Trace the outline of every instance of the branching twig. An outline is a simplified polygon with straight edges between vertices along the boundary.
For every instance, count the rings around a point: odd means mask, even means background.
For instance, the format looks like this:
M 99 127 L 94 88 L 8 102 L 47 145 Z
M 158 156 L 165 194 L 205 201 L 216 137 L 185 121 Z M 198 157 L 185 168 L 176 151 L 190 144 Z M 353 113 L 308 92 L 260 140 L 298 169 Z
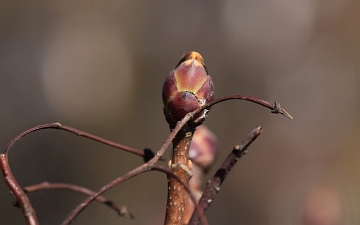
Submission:
M 184 182 L 188 183 L 191 176 L 191 172 L 188 165 L 189 157 L 189 149 L 191 138 L 193 134 L 193 130 L 185 130 L 185 132 L 179 132 L 176 136 L 173 141 L 173 158 L 170 167 L 173 172 L 181 177 Z M 183 186 L 172 177 L 168 177 L 168 195 L 165 219 L 165 225 L 181 225 L 185 222 L 183 220 L 186 201 L 185 191 Z M 250 96 L 238 95 L 234 95 L 218 99 L 207 104 L 200 108 L 200 110 L 206 108 L 223 101 L 234 99 L 238 99 L 250 101 L 264 106 L 271 109 L 273 113 L 280 113 L 291 119 L 292 119 L 291 115 L 286 112 L 277 102 L 273 103 L 260 99 Z M 195 126 L 203 122 L 204 118 L 202 117 L 198 117 L 200 118 L 194 121 Z M 192 127 L 189 123 L 186 129 L 191 129 Z M 192 115 L 197 115 L 194 111 Z M 184 135 L 188 133 L 188 136 Z
M 65 219 L 64 224 L 68 224 L 91 202 L 97 197 L 109 189 L 122 182 L 138 174 L 146 171 L 159 160 L 179 131 L 188 121 L 201 111 L 223 101 L 237 99 L 251 101 L 271 109 L 273 113 L 279 113 L 284 115 L 289 118 L 293 118 L 283 109 L 282 109 L 278 103 L 273 103 L 262 100 L 260 100 L 250 96 L 238 95 L 233 95 L 235 96 L 224 97 L 208 103 L 201 107 L 186 115 L 182 120 L 178 122 L 176 126 L 169 135 L 167 139 L 156 154 L 151 160 L 109 183 L 87 198 L 71 212 L 69 216 Z M 106 140 L 91 134 L 70 127 L 64 126 L 59 123 L 55 123 L 51 124 L 46 124 L 37 126 L 23 132 L 14 138 L 6 147 L 2 154 L 0 154 L 0 167 L 5 181 L 8 186 L 16 198 L 22 210 L 24 217 L 28 224 L 34 225 L 38 224 L 35 212 L 29 200 L 12 174 L 8 161 L 8 153 L 10 148 L 19 140 L 26 135 L 37 130 L 52 128 L 64 130 L 99 142 L 107 145 L 125 150 L 141 156 L 143 156 L 143 151 L 138 150 Z
M 258 126 L 250 132 L 244 140 L 238 145 L 236 145 L 232 151 L 225 160 L 222 165 L 217 171 L 212 179 L 208 182 L 203 194 L 199 202 L 199 206 L 203 209 L 204 213 L 213 201 L 216 195 L 220 190 L 220 186 L 234 166 L 240 157 L 241 157 L 245 154 L 249 145 L 260 135 L 262 131 L 262 127 Z M 193 213 L 192 217 L 189 222 L 189 225 L 195 225 L 199 224 L 199 219 L 197 213 Z
M 94 192 L 87 188 L 76 185 L 64 183 L 56 183 L 42 182 L 40 183 L 25 187 L 23 189 L 25 193 L 29 193 L 38 191 L 42 190 L 59 189 L 64 189 L 84 194 L 85 195 L 92 195 Z M 107 199 L 101 196 L 99 196 L 94 200 L 96 200 L 105 205 L 109 207 L 118 213 L 119 216 L 125 217 L 130 219 L 134 219 L 134 215 L 128 211 L 128 209 L 124 206 L 120 206 L 114 202 Z
M 35 131 L 43 129 L 59 129 L 64 130 L 77 135 L 82 136 L 116 148 L 122 149 L 140 156 L 144 156 L 143 150 L 142 151 L 104 139 L 94 135 L 66 126 L 62 125 L 59 123 L 53 123 L 40 125 L 26 130 L 18 135 L 12 140 L 8 144 L 5 148 L 2 154 L 0 154 L 1 159 L 0 162 L 0 166 L 5 182 L 8 186 L 16 198 L 19 206 L 22 209 L 23 215 L 28 224 L 34 225 L 38 224 L 38 222 L 35 211 L 32 206 L 27 196 L 23 191 L 21 187 L 17 182 L 11 171 L 10 167 L 8 163 L 8 154 L 11 147 L 18 141 L 23 137 Z
M 144 163 L 143 165 L 137 168 L 122 176 L 115 179 L 104 186 L 97 192 L 92 195 L 86 199 L 73 210 L 62 223 L 62 225 L 66 225 L 71 223 L 75 218 L 92 200 L 94 198 L 98 197 L 99 195 L 98 193 L 102 194 L 102 193 L 111 188 L 132 177 L 148 171 L 155 170 L 163 172 L 167 174 L 168 175 L 172 176 L 180 182 L 185 188 L 188 192 L 191 197 L 191 198 L 195 205 L 197 213 L 200 214 L 199 219 L 204 225 L 208 224 L 204 216 L 203 212 L 198 206 L 196 202 L 196 199 L 191 192 L 190 188 L 187 185 L 187 184 L 182 181 L 181 178 L 176 175 L 169 170 L 159 166 L 154 165 L 150 165 L 146 167 L 143 167 Z M 83 204 L 87 204 L 84 207 Z

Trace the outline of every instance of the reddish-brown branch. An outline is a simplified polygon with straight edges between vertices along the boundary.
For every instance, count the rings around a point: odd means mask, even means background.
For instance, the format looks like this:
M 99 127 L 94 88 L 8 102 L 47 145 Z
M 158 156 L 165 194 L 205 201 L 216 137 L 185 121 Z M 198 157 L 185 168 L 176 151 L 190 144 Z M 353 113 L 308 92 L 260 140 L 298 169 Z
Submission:
M 239 100 L 243 100 L 250 101 L 265 107 L 271 109 L 271 112 L 275 114 L 281 114 L 287 117 L 288 118 L 293 119 L 293 117 L 284 109 L 280 106 L 280 103 L 276 102 L 270 102 L 250 96 L 242 95 L 231 95 L 233 96 L 228 96 L 220 98 L 206 104 L 190 113 L 186 114 L 184 118 L 178 122 L 176 126 L 169 135 L 167 139 L 160 149 L 157 153 L 157 156 L 152 159 L 149 163 L 152 164 L 156 163 L 160 157 L 164 154 L 165 151 L 171 143 L 174 138 L 177 134 L 185 125 L 188 121 L 201 111 L 219 103 L 225 101 L 238 99 Z M 199 121 L 203 120 L 201 119 L 201 117 Z
M 239 95 L 230 96 L 221 98 L 206 104 L 203 106 L 186 115 L 182 120 L 178 122 L 176 126 L 169 135 L 167 139 L 160 149 L 152 159 L 146 163 L 136 168 L 123 176 L 119 177 L 103 187 L 87 198 L 71 212 L 69 216 L 65 219 L 64 224 L 68 224 L 91 202 L 97 197 L 109 189 L 122 182 L 134 176 L 147 170 L 159 160 L 179 131 L 195 115 L 201 111 L 223 101 L 237 99 L 251 101 L 271 109 L 273 113 L 279 113 L 284 115 L 289 118 L 293 118 L 283 109 L 282 109 L 278 103 L 272 103 L 249 96 Z M 12 174 L 8 161 L 8 152 L 13 145 L 24 136 L 32 132 L 43 129 L 61 129 L 99 142 L 107 145 L 125 150 L 141 156 L 143 156 L 143 151 L 138 150 L 106 140 L 82 131 L 70 127 L 64 126 L 59 123 L 54 123 L 50 124 L 46 124 L 37 126 L 23 132 L 10 141 L 1 155 L 0 166 L 5 181 L 16 198 L 28 224 L 38 224 L 35 211 L 31 205 L 29 200 Z
M 102 187 L 93 194 L 88 197 L 78 205 L 75 208 L 65 219 L 62 223 L 62 225 L 66 225 L 71 223 L 81 211 L 83 211 L 95 198 L 99 196 L 108 190 L 124 181 L 149 170 L 147 163 L 145 163 L 140 166 L 121 176 L 113 180 L 104 186 Z
M 73 210 L 66 218 L 62 223 L 62 225 L 66 225 L 71 223 L 82 210 L 92 201 L 101 194 L 113 187 L 117 185 L 130 178 L 140 174 L 146 172 L 153 170 L 164 172 L 168 175 L 170 175 L 174 177 L 183 185 L 190 195 L 192 200 L 196 206 L 197 213 L 200 215 L 200 221 L 201 221 L 203 225 L 207 225 L 208 224 L 204 216 L 202 211 L 198 206 L 195 198 L 192 194 L 190 188 L 176 175 L 171 172 L 171 171 L 156 165 L 149 165 L 145 166 L 147 163 L 140 166 L 120 177 L 119 177 L 105 185 L 92 195 L 90 196 L 86 199 Z
M 260 135 L 262 131 L 262 127 L 258 126 L 250 132 L 244 140 L 238 145 L 236 145 L 232 151 L 225 160 L 221 166 L 217 171 L 212 179 L 209 181 L 199 202 L 199 206 L 204 210 L 204 213 L 213 201 L 216 195 L 220 190 L 221 185 L 234 166 L 240 157 L 241 157 L 245 154 L 249 145 Z M 193 213 L 192 217 L 188 224 L 191 225 L 195 225 L 199 224 L 199 219 L 197 213 Z
M 30 201 L 27 196 L 24 192 L 20 187 L 20 186 L 15 179 L 10 169 L 8 162 L 8 155 L 6 154 L 0 154 L 1 169 L 4 179 L 5 182 L 8 186 L 13 194 L 16 198 L 22 211 L 22 213 L 28 225 L 38 225 L 38 222 L 37 217 L 35 211 L 30 202 Z
M 124 150 L 143 157 L 145 152 L 127 146 L 116 143 L 82 131 L 78 130 L 74 128 L 62 125 L 59 123 L 52 123 L 50 124 L 45 124 L 34 127 L 24 131 L 18 135 L 12 140 L 8 144 L 1 155 L 0 166 L 5 182 L 9 188 L 16 198 L 19 206 L 22 210 L 24 216 L 27 223 L 32 225 L 38 224 L 38 222 L 35 211 L 30 202 L 27 196 L 24 192 L 21 187 L 17 182 L 11 171 L 10 167 L 8 163 L 8 154 L 11 147 L 18 141 L 23 137 L 35 131 L 43 129 L 58 129 L 67 131 L 71 133 L 91 139 L 110 146 Z
M 113 142 L 97 136 L 77 129 L 58 123 L 52 123 L 48 124 L 44 124 L 36 126 L 27 130 L 26 130 L 18 135 L 12 140 L 8 144 L 3 152 L 5 154 L 7 154 L 10 148 L 18 141 L 23 137 L 35 131 L 45 129 L 58 129 L 66 131 L 74 134 L 80 136 L 102 143 L 109 146 L 124 150 L 126 151 L 142 157 L 144 156 L 144 152 L 141 150 L 136 149 L 131 147 Z
M 172 177 L 168 177 L 168 195 L 166 212 L 165 223 L 167 225 L 175 224 L 179 225 L 184 223 L 183 219 L 186 200 L 185 192 L 181 185 Z M 188 149 L 190 145 L 191 139 L 187 139 L 179 132 L 173 141 L 174 142 L 173 153 L 173 159 L 171 165 L 171 170 L 176 174 L 180 176 L 184 182 L 188 183 L 191 176 L 191 173 L 188 168 Z M 207 104 L 191 113 L 191 118 L 199 112 L 204 109 L 223 101 L 234 99 L 238 99 L 250 101 L 259 104 L 268 108 L 272 110 L 271 113 L 280 113 L 291 119 L 292 119 L 291 115 L 286 112 L 277 102 L 273 103 L 260 99 L 250 96 L 238 95 L 234 95 L 218 99 Z M 200 118 L 197 120 L 195 120 L 194 124 L 198 124 L 202 123 L 204 118 Z M 175 160 L 180 159 L 175 156 L 181 156 L 182 161 L 177 161 Z M 182 124 L 183 120 L 177 124 L 177 126 Z M 184 117 L 186 118 L 189 114 Z M 192 138 L 192 131 L 191 136 Z
M 43 190 L 60 189 L 64 189 L 69 190 L 75 192 L 81 193 L 88 196 L 93 194 L 94 193 L 92 190 L 76 185 L 64 183 L 56 183 L 42 182 L 40 183 L 25 187 L 23 189 L 25 193 L 29 193 Z M 124 206 L 120 206 L 114 202 L 107 199 L 101 196 L 98 196 L 98 197 L 94 199 L 105 205 L 109 207 L 118 213 L 119 216 L 125 217 L 130 219 L 134 219 L 134 218 L 133 214 L 129 212 L 127 208 Z
M 187 185 L 191 177 L 191 166 L 189 163 L 189 150 L 193 134 L 193 131 L 183 133 L 183 132 L 178 133 L 176 137 L 173 140 L 173 155 L 172 160 L 170 164 L 170 170 L 182 180 Z M 168 176 L 168 195 L 166 211 L 165 220 L 165 225 L 182 225 L 183 223 L 186 199 L 186 191 L 183 185 L 173 176 Z
M 204 109 L 208 108 L 214 105 L 224 101 L 233 100 L 237 99 L 240 100 L 250 101 L 265 107 L 272 110 L 270 111 L 275 114 L 281 114 L 290 119 L 294 119 L 293 118 L 286 110 L 282 108 L 279 102 L 271 102 L 257 98 L 252 96 L 240 95 L 233 95 L 231 96 L 227 96 L 219 98 L 215 100 L 204 105 L 198 109 L 191 112 L 192 116 L 192 117 Z M 196 122 L 201 122 L 202 118 L 199 118 L 198 121 L 194 121 Z

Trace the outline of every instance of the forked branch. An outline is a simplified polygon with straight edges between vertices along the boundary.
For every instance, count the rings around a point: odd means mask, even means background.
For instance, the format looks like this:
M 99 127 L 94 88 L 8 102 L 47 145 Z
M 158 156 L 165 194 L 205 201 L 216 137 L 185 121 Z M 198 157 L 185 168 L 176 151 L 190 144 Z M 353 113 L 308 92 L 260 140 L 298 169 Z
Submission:
M 220 102 L 229 100 L 238 99 L 251 101 L 264 106 L 272 110 L 271 113 L 279 113 L 289 118 L 293 118 L 277 103 L 272 103 L 249 96 L 239 95 L 224 97 L 208 103 L 188 114 L 180 121 L 176 125 L 176 126 L 169 135 L 167 139 L 153 158 L 146 163 L 136 168 L 124 175 L 117 178 L 108 184 L 104 186 L 87 198 L 73 210 L 65 220 L 63 224 L 68 224 L 91 202 L 100 195 L 111 188 L 124 181 L 143 172 L 150 170 L 161 157 L 169 146 L 174 138 L 187 122 L 197 114 L 203 110 L 208 108 Z M 0 156 L 0 166 L 5 182 L 16 198 L 27 222 L 27 224 L 36 225 L 38 222 L 35 212 L 27 196 L 17 182 L 11 171 L 8 161 L 8 154 L 11 147 L 19 140 L 26 135 L 32 132 L 43 129 L 61 129 L 99 142 L 107 145 L 128 151 L 132 153 L 144 157 L 143 151 L 139 150 L 115 143 L 91 134 L 69 127 L 62 125 L 59 123 L 53 123 L 51 124 L 45 124 L 34 127 L 23 132 L 10 141 L 3 152 Z

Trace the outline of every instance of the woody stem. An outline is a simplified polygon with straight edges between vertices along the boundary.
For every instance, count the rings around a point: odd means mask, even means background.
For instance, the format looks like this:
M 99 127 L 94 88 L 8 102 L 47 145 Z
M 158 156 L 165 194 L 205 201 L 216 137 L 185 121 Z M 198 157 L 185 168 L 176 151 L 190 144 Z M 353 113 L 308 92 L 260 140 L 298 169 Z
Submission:
M 194 131 L 195 130 L 188 130 L 184 132 L 179 132 L 173 140 L 173 156 L 169 166 L 171 171 L 179 177 L 184 183 L 188 184 L 191 177 L 191 162 L 189 159 L 189 150 Z M 186 201 L 186 191 L 183 185 L 176 180 L 173 176 L 168 176 L 168 195 L 166 213 L 165 221 L 165 225 L 183 225 L 184 210 Z

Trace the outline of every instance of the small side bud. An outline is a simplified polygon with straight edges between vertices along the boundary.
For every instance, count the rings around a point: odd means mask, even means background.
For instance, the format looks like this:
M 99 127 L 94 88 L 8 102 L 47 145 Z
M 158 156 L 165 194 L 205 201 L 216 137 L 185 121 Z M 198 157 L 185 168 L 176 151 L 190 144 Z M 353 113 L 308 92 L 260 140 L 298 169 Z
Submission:
M 189 151 L 189 158 L 192 160 L 193 164 L 194 164 L 200 167 L 205 171 L 207 171 L 213 164 L 217 157 L 218 153 L 218 142 L 217 138 L 214 133 L 213 133 L 204 125 L 200 125 L 202 126 L 197 127 L 192 140 Z
M 164 113 L 167 121 L 172 128 L 176 126 L 176 124 L 179 120 L 183 119 L 186 114 L 193 111 L 207 103 L 214 100 L 214 88 L 212 80 L 208 74 L 205 65 L 204 60 L 200 54 L 196 52 L 190 52 L 182 58 L 173 71 L 172 70 L 165 80 L 162 90 L 162 97 L 164 105 Z M 194 116 L 188 123 L 189 126 L 194 127 L 200 124 L 195 124 L 192 122 L 200 118 L 204 120 L 209 109 L 207 109 Z

